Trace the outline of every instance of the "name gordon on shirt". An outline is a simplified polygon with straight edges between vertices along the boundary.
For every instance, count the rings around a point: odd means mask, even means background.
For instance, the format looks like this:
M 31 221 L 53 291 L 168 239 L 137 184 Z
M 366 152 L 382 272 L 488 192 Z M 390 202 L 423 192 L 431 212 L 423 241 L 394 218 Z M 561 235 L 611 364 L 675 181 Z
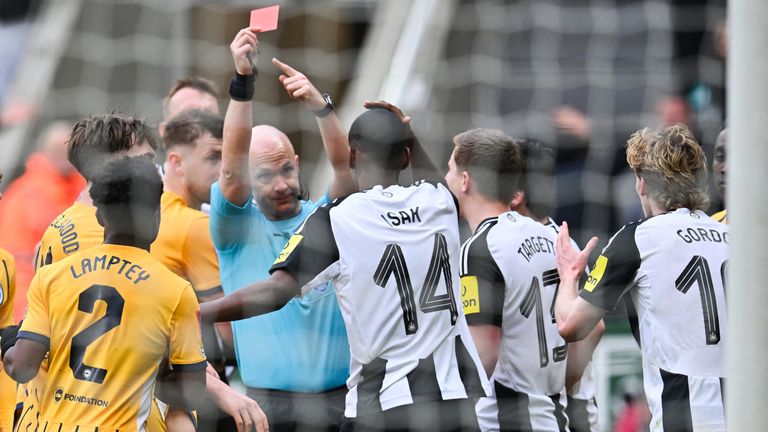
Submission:
M 109 401 L 104 400 L 96 398 L 73 394 L 66 392 L 61 388 L 57 388 L 54 394 L 54 400 L 57 404 L 62 400 L 89 405 L 91 406 L 102 407 L 106 408 L 109 404 Z

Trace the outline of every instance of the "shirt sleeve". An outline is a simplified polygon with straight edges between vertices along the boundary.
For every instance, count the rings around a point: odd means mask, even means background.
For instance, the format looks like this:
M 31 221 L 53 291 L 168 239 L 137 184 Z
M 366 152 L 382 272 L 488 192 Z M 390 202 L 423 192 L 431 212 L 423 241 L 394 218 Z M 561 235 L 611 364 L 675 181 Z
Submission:
M 174 371 L 194 371 L 206 368 L 206 358 L 202 344 L 199 306 L 191 287 L 188 283 L 183 290 L 171 320 L 170 354 L 169 359 Z
M 10 254 L 0 260 L 2 267 L 0 267 L 0 329 L 13 324 L 13 314 L 16 278 L 15 273 L 15 261 Z
M 640 267 L 641 260 L 635 239 L 635 232 L 638 224 L 634 223 L 625 226 L 613 237 L 597 259 L 580 294 L 582 298 L 596 306 L 608 311 L 613 311 L 621 298 L 632 286 L 635 276 Z
M 314 280 L 316 276 L 339 260 L 339 252 L 334 237 L 330 219 L 331 205 L 316 208 L 299 229 L 291 238 L 277 257 L 270 269 L 270 274 L 278 270 L 288 271 L 298 282 L 302 287 Z
M 250 216 L 252 195 L 250 196 L 243 206 L 239 206 L 232 203 L 225 198 L 217 181 L 211 187 L 210 228 L 210 233 L 212 241 L 216 248 L 223 251 L 230 250 L 238 245 L 244 238 L 251 220 Z
M 21 327 L 17 337 L 36 341 L 48 347 L 50 346 L 50 328 L 48 298 L 44 288 L 44 284 L 41 280 L 45 272 L 39 272 L 33 278 L 27 292 L 27 310 Z
M 193 287 L 198 298 L 204 298 L 222 292 L 219 274 L 219 268 L 218 261 L 209 230 L 209 217 L 201 217 L 193 221 L 187 234 L 183 252 L 186 274 Z
M 462 249 L 462 273 L 461 277 L 462 299 L 465 314 L 468 324 L 472 325 L 487 324 L 501 327 L 503 312 L 505 285 L 503 275 L 488 249 L 486 232 L 479 237 L 470 240 Z

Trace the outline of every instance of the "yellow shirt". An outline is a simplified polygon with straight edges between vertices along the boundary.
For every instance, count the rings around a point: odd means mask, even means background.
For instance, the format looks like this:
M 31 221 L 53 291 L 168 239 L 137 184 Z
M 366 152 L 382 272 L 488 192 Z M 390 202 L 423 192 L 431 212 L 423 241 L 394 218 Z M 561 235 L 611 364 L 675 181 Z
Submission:
M 727 218 L 726 209 L 723 210 L 712 215 L 711 218 L 717 221 L 722 223 L 727 224 Z
M 161 197 L 161 222 L 157 238 L 151 247 L 151 254 L 176 274 L 190 282 L 199 297 L 203 298 L 221 292 L 218 261 L 209 231 L 209 217 L 200 211 L 188 207 L 181 196 L 166 190 Z M 96 208 L 76 202 L 55 219 L 45 231 L 41 244 L 37 267 L 57 262 L 72 253 L 88 249 L 103 242 L 103 227 L 96 221 Z
M 40 251 L 36 263 L 36 269 L 48 264 L 58 262 L 70 254 L 88 249 L 103 242 L 103 228 L 97 221 L 95 207 L 76 202 L 57 217 L 53 221 L 45 231 L 41 241 Z
M 18 336 L 49 345 L 49 373 L 41 398 L 40 427 L 64 432 L 105 430 L 138 431 L 146 420 L 150 407 L 155 374 L 170 341 L 169 357 L 172 367 L 179 370 L 203 370 L 206 365 L 200 334 L 198 304 L 189 283 L 175 275 L 144 250 L 127 246 L 103 244 L 68 257 L 56 264 L 41 268 L 31 283 L 28 296 L 28 312 Z
M 0 329 L 13 324 L 13 312 L 15 289 L 15 262 L 11 254 L 0 248 Z M 0 367 L 0 432 L 11 431 L 13 420 L 13 415 L 15 407 L 16 383 L 5 373 L 2 367 Z
M 204 298 L 221 291 L 218 262 L 214 247 L 211 239 L 209 227 L 209 216 L 197 210 L 188 207 L 181 196 L 166 190 L 161 197 L 161 221 L 158 236 L 151 248 L 151 254 L 175 273 L 190 282 L 199 298 Z

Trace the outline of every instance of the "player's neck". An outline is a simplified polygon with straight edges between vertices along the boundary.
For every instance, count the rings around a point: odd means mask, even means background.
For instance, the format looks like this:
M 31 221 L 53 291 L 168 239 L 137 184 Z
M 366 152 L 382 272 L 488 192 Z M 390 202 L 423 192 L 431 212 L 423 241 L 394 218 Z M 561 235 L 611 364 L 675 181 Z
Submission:
M 202 203 L 193 197 L 182 183 L 181 179 L 167 172 L 163 181 L 164 183 L 164 190 L 169 191 L 178 195 L 182 198 L 188 207 L 198 210 L 202 207 Z
M 130 246 L 142 249 L 149 251 L 152 242 L 141 239 L 133 235 L 120 233 L 109 233 L 105 232 L 104 244 L 109 244 L 126 246 Z
M 397 184 L 399 174 L 390 170 L 386 170 L 375 167 L 366 167 L 363 173 L 358 173 L 357 179 L 360 190 L 366 190 L 378 185 L 380 185 L 385 188 Z
M 505 202 L 491 201 L 478 197 L 465 203 L 461 203 L 461 210 L 464 217 L 467 221 L 472 232 L 475 232 L 479 224 L 486 219 L 496 217 L 510 210 Z

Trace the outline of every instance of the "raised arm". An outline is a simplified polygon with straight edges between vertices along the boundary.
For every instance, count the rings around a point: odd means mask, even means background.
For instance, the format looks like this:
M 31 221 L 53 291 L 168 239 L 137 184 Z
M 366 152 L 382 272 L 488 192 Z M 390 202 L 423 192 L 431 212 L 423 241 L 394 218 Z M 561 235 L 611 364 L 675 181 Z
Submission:
M 279 80 L 287 92 L 292 98 L 301 102 L 314 113 L 322 137 L 323 145 L 334 172 L 334 178 L 329 189 L 331 198 L 345 196 L 357 190 L 349 164 L 349 157 L 350 153 L 347 135 L 334 109 L 327 113 L 322 112 L 327 103 L 323 96 L 304 74 L 273 57 L 272 61 L 281 73 Z
M 578 251 L 572 246 L 567 223 L 564 223 L 558 235 L 556 246 L 557 267 L 561 280 L 557 294 L 555 306 L 555 314 L 559 332 L 566 341 L 573 342 L 583 339 L 589 335 L 595 326 L 605 314 L 604 310 L 591 304 L 579 296 L 578 287 L 580 275 L 586 267 L 588 258 L 591 252 L 597 245 L 598 239 L 593 237 L 582 251 Z
M 251 59 L 256 59 L 258 43 L 257 35 L 250 29 L 246 28 L 239 31 L 230 45 L 230 50 L 235 64 L 236 74 L 230 86 L 230 93 L 231 99 L 225 117 L 223 132 L 222 163 L 219 179 L 219 185 L 224 196 L 231 203 L 242 206 L 246 203 L 251 194 L 248 161 L 252 124 L 252 107 L 251 102 L 255 73 Z
M 386 101 L 380 100 L 378 101 L 365 101 L 363 106 L 367 109 L 376 108 L 384 108 L 396 114 L 405 124 L 409 126 L 410 136 L 410 142 L 409 147 L 411 154 L 411 168 L 413 179 L 418 180 L 424 179 L 431 182 L 438 183 L 444 183 L 444 177 L 440 169 L 434 163 L 424 149 L 419 140 L 415 135 L 410 127 L 411 117 L 404 114 L 400 108 Z
M 277 270 L 268 279 L 258 282 L 217 300 L 205 303 L 200 305 L 201 316 L 202 320 L 209 322 L 235 321 L 279 310 L 289 301 L 300 292 L 297 280 L 287 271 Z

